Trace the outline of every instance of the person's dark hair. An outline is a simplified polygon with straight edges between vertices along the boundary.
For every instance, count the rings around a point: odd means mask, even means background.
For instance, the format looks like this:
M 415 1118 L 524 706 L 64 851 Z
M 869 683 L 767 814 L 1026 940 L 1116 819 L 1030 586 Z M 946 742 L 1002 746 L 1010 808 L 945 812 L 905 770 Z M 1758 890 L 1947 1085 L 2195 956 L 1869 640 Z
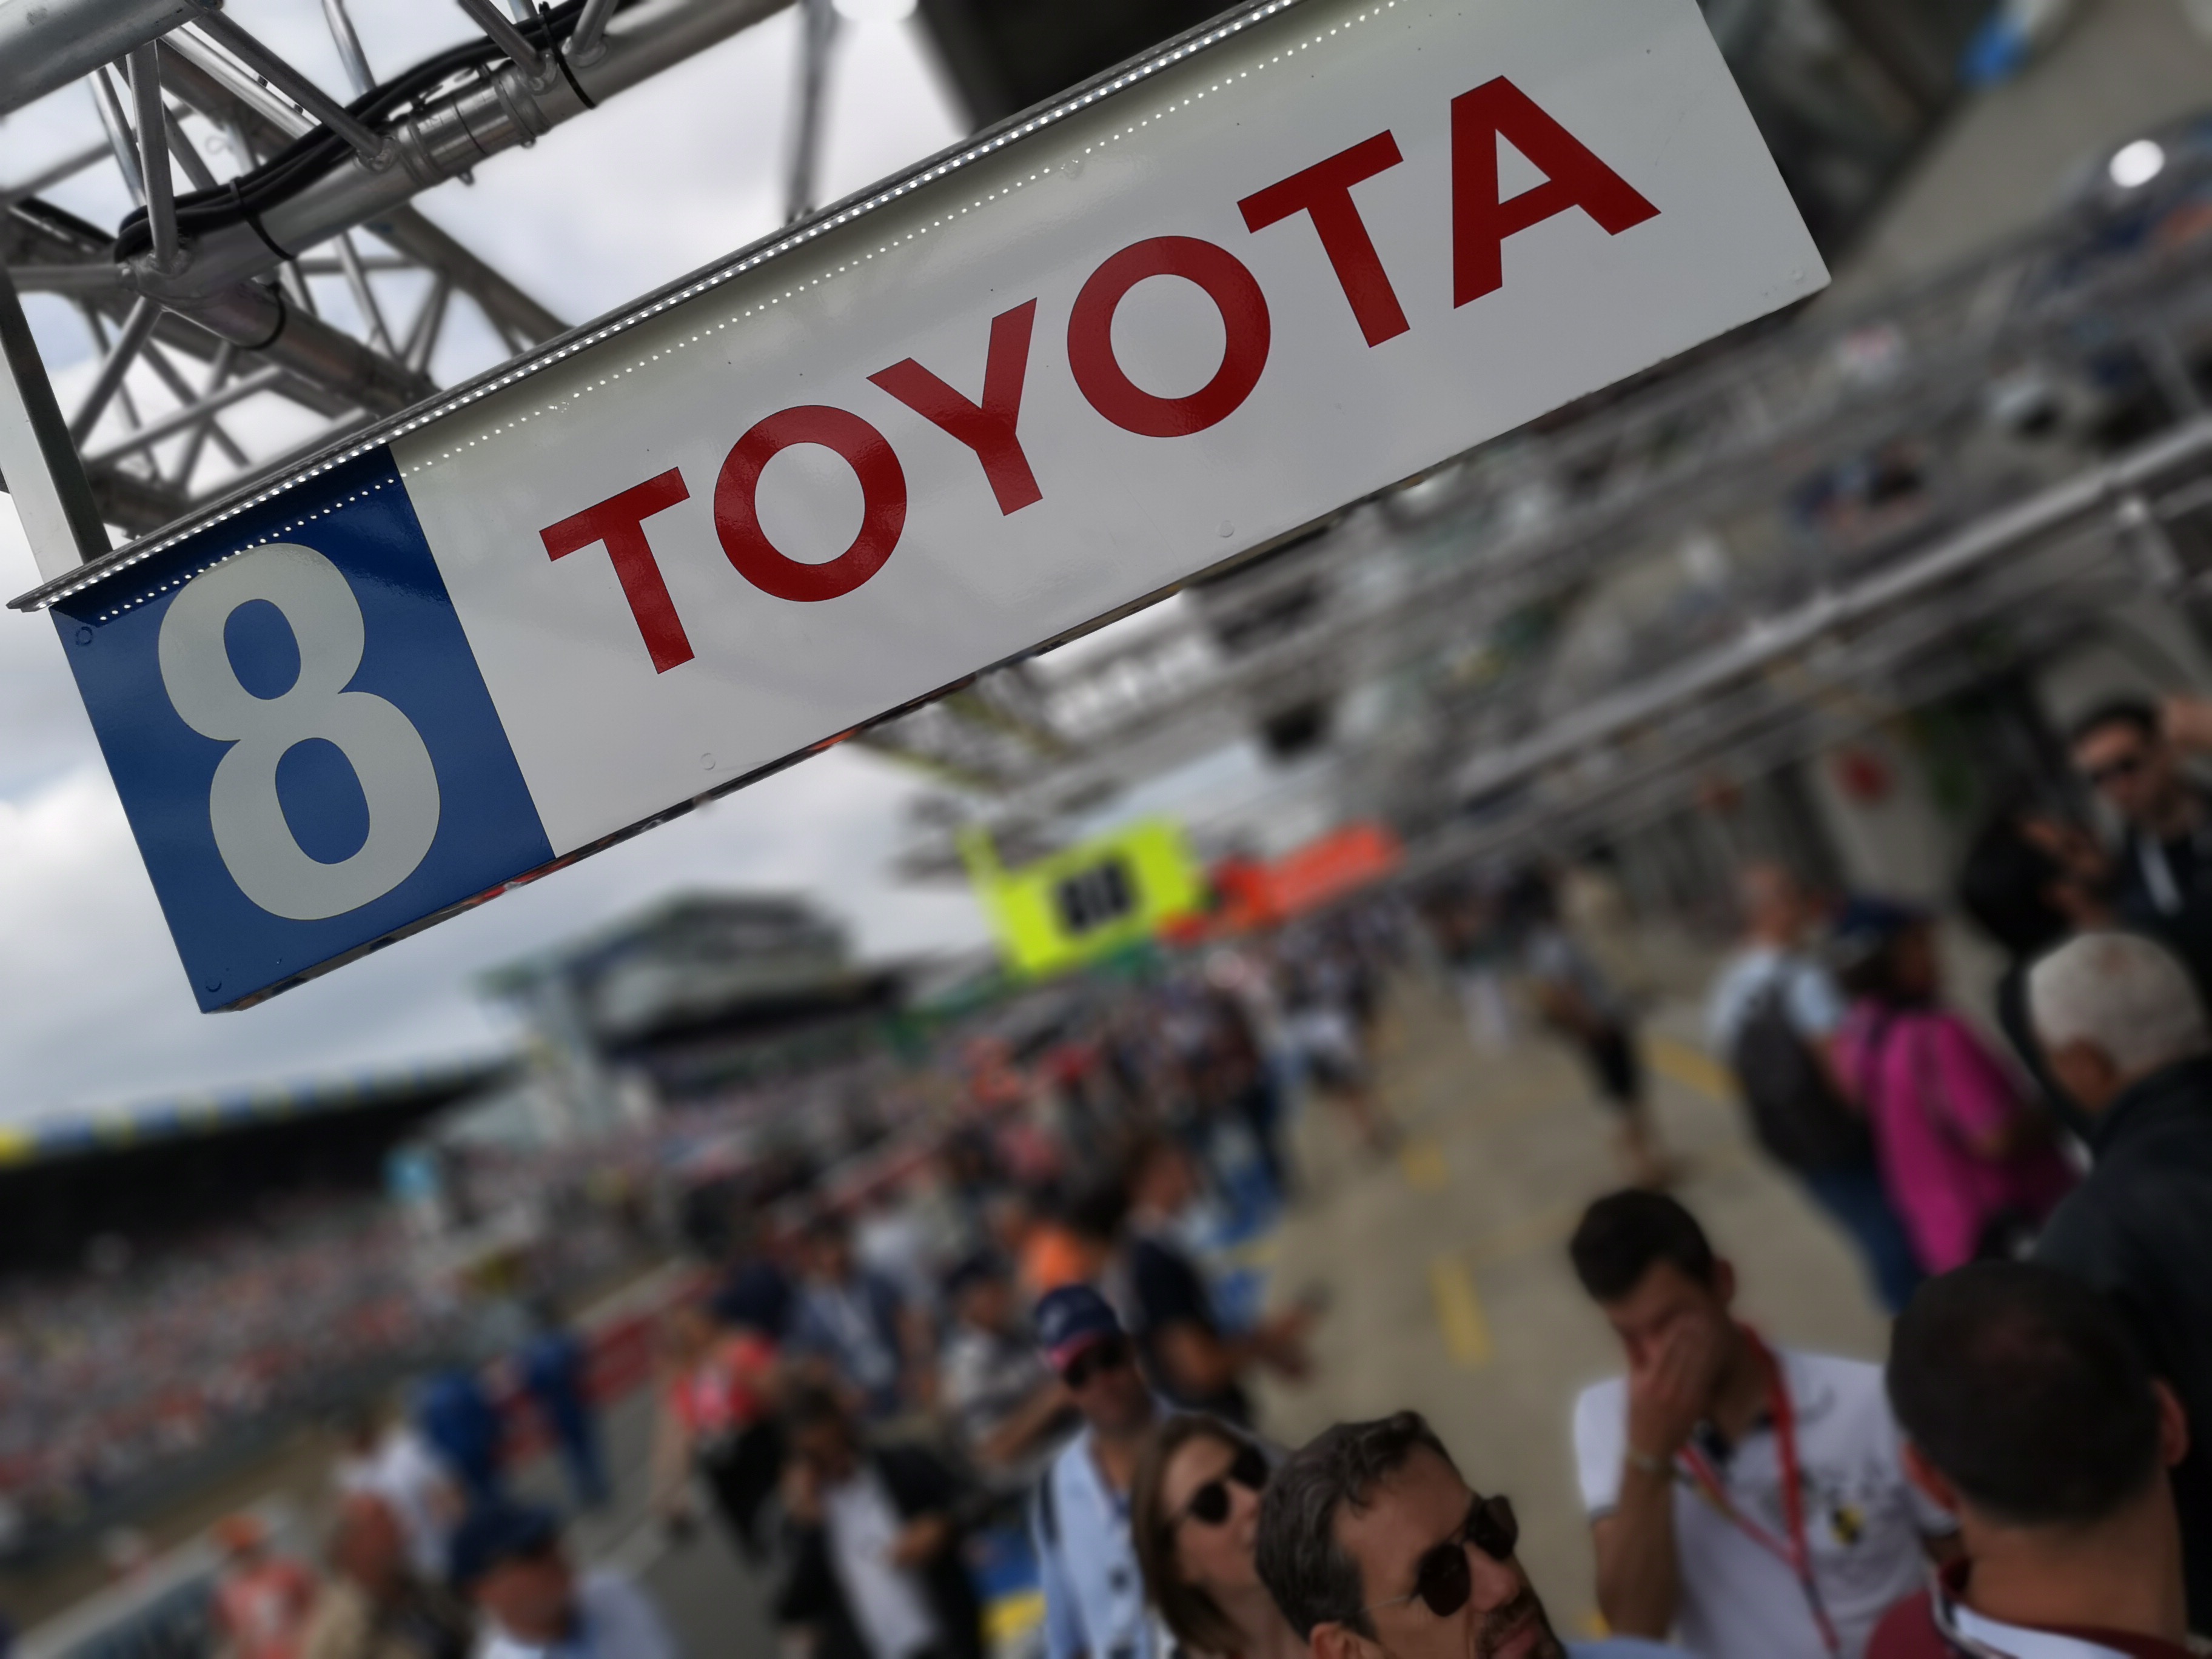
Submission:
M 1687 1209 L 1670 1195 L 1643 1189 L 1626 1189 L 1598 1200 L 1588 1208 L 1570 1241 L 1569 1252 L 1577 1274 L 1587 1293 L 1598 1303 L 1613 1303 L 1629 1295 L 1654 1266 L 1668 1261 L 1697 1283 L 1711 1286 L 1716 1280 L 1716 1257 L 1705 1231 Z
M 1372 1626 L 1364 1613 L 1364 1589 L 1358 1565 L 1337 1543 L 1334 1523 L 1340 1509 L 1364 1511 L 1378 1484 L 1404 1466 L 1417 1451 L 1425 1449 L 1455 1468 L 1449 1453 L 1420 1413 L 1403 1410 L 1384 1419 L 1334 1425 L 1291 1456 L 1273 1475 L 1261 1501 L 1255 1553 L 1259 1576 L 1294 1631 L 1305 1641 L 1317 1625 L 1337 1621 L 1372 1638 Z
M 1177 1451 L 1194 1439 L 1212 1439 L 1234 1452 L 1253 1443 L 1217 1418 L 1193 1413 L 1181 1413 L 1167 1418 L 1147 1439 L 1133 1477 L 1131 1504 L 1134 1548 L 1147 1596 L 1185 1650 L 1212 1655 L 1231 1655 L 1244 1647 L 1244 1636 L 1208 1592 L 1185 1581 L 1176 1569 L 1177 1534 L 1171 1518 L 1160 1512 L 1166 1470 Z
M 835 1390 L 814 1382 L 794 1387 L 787 1399 L 782 1413 L 786 1430 L 793 1435 L 809 1429 L 832 1426 L 848 1435 L 854 1431 L 853 1416 Z
M 2048 888 L 2064 879 L 2065 872 L 2057 859 L 2027 836 L 2021 813 L 2009 811 L 1990 822 L 1972 842 L 1961 867 L 1956 890 L 1961 907 L 1980 929 L 2016 961 L 2030 958 L 2064 937 L 2069 930 L 2069 921 L 2046 896 Z
M 2071 721 L 2067 729 L 2067 741 L 2070 749 L 2111 725 L 2127 725 L 2146 738 L 2156 738 L 2161 729 L 2158 710 L 2149 700 L 2128 694 L 2106 699 L 2090 706 Z
M 2080 1524 L 2102 1520 L 2138 1494 L 2160 1471 L 2160 1413 L 2148 1361 L 2117 1307 L 2081 1281 L 2041 1264 L 2002 1261 L 1971 1265 L 1923 1284 L 1895 1323 L 1887 1373 L 1888 1397 L 1905 1435 L 1974 1507 L 2002 1523 L 2022 1526 Z
M 1076 1194 L 1065 1207 L 1065 1220 L 1068 1229 L 1079 1237 L 1093 1243 L 1109 1243 L 1118 1237 L 1129 1208 L 1127 1189 L 1118 1179 L 1095 1181 Z

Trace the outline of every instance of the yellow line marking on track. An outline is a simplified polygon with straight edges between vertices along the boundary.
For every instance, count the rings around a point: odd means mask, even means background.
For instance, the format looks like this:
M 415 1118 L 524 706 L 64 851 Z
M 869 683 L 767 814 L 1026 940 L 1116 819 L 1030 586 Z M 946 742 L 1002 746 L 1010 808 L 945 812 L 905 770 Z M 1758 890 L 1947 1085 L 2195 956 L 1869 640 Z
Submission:
M 1440 1146 L 1432 1139 L 1419 1139 L 1407 1140 L 1401 1149 L 1400 1158 L 1401 1170 L 1407 1184 L 1418 1191 L 1431 1192 L 1443 1190 L 1449 1181 L 1449 1166 Z
M 1670 1080 L 1723 1103 L 1733 1103 L 1735 1097 L 1734 1082 L 1727 1069 L 1703 1051 L 1669 1036 L 1652 1035 L 1644 1041 L 1650 1067 Z
M 1448 1253 L 1432 1259 L 1430 1270 L 1431 1287 L 1447 1352 L 1454 1364 L 1466 1369 L 1478 1369 L 1488 1364 L 1494 1352 L 1489 1326 L 1470 1271 L 1460 1255 Z

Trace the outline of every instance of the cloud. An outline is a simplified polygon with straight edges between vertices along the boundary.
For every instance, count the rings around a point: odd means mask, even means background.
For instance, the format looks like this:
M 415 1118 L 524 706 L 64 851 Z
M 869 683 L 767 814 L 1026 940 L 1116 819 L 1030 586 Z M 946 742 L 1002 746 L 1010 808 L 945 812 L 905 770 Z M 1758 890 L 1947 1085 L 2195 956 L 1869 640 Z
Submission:
M 488 1048 L 507 1040 L 501 1017 L 473 989 L 483 970 L 607 921 L 670 890 L 693 886 L 803 890 L 849 924 L 862 951 L 877 957 L 965 946 L 984 937 L 979 912 L 963 890 L 900 888 L 886 873 L 917 780 L 862 750 L 844 747 L 242 1014 L 198 1014 L 50 623 L 45 617 L 0 612 L 0 1051 L 9 1057 L 0 1121 L 67 1113 L 234 1084 L 321 1074 Z M 773 230 L 780 217 L 796 38 L 787 14 L 721 45 L 548 137 L 421 199 L 423 209 L 572 323 L 583 320 Z M 822 194 L 830 200 L 952 142 L 960 129 L 911 23 L 849 25 L 839 45 Z M 371 60 L 386 74 L 455 34 L 450 6 L 356 6 Z M 302 0 L 238 0 L 242 19 L 337 86 L 337 65 Z M 80 88 L 68 88 L 8 123 L 9 141 L 74 142 L 89 112 Z M 0 586 L 11 596 L 37 581 L 11 506 L 0 505 Z

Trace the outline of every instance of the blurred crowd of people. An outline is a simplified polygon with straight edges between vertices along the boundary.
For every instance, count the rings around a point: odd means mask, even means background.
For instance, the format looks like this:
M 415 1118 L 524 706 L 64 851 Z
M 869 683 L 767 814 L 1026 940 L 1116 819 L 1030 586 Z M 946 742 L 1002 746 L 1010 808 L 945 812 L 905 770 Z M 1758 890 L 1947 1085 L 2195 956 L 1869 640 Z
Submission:
M 951 1131 L 746 1208 L 708 1282 L 661 1318 L 651 1502 L 672 1537 L 712 1523 L 768 1583 L 786 1652 L 810 1659 L 979 1659 L 989 1585 L 1040 1584 L 1043 1659 L 1455 1659 L 1689 1652 L 1710 1659 L 2095 1659 L 2115 1653 L 2175 1659 L 2212 1614 L 2212 803 L 2179 763 L 2184 747 L 2212 747 L 2212 709 L 2118 703 L 2091 711 L 2070 734 L 2075 766 L 2125 830 L 2114 846 L 2054 806 L 2006 811 L 1974 842 L 1958 884 L 1961 908 L 2004 951 L 1992 1036 L 1945 996 L 1937 915 L 1895 898 L 1820 896 L 1778 864 L 1741 872 L 1742 936 L 1709 988 L 1705 1036 L 1736 1080 L 1754 1139 L 1856 1246 L 1874 1297 L 1896 1317 L 1883 1364 L 1775 1343 L 1737 1316 L 1735 1272 L 1685 1204 L 1647 1103 L 1631 973 L 1607 957 L 1589 896 L 1530 872 L 1435 895 L 1423 915 L 1382 899 L 1249 945 L 1194 953 L 1024 1042 L 969 1036 Z M 1592 1533 L 1603 1640 L 1565 1642 L 1518 1559 L 1515 1509 L 1412 1412 L 1335 1426 L 1293 1450 L 1258 1432 L 1258 1378 L 1302 1379 L 1320 1302 L 1243 1270 L 1238 1256 L 1300 1184 L 1286 1126 L 1301 1100 L 1335 1111 L 1347 1156 L 1376 1156 L 1397 1141 L 1373 1073 L 1389 976 L 1434 945 L 1454 974 L 1474 1040 L 1502 1042 L 1522 1008 L 1586 1060 L 1595 1094 L 1617 1115 L 1624 1186 L 1583 1212 L 1566 1254 L 1622 1364 L 1573 1402 L 1571 1459 Z M 636 1585 L 573 1563 L 557 1516 L 507 1489 L 501 1424 L 473 1373 L 454 1370 L 422 1387 L 405 1420 L 358 1424 L 348 1439 L 325 1571 L 308 1572 L 241 1529 L 216 1604 L 239 1659 L 441 1659 L 451 1654 L 672 1656 L 670 1634 Z M 611 1490 L 575 1340 L 549 1316 L 510 1352 L 508 1374 L 564 1458 L 579 1509 L 605 1505 Z
M 398 1223 L 379 1205 L 352 1202 L 301 1205 L 268 1226 L 239 1227 L 165 1248 L 142 1262 L 91 1267 L 72 1278 L 21 1280 L 0 1290 L 0 1498 L 12 1511 L 9 1532 L 113 1487 L 155 1463 L 204 1445 L 227 1429 L 289 1403 L 321 1399 L 331 1379 L 360 1363 L 433 1345 L 450 1323 L 451 1310 L 424 1297 L 410 1271 Z

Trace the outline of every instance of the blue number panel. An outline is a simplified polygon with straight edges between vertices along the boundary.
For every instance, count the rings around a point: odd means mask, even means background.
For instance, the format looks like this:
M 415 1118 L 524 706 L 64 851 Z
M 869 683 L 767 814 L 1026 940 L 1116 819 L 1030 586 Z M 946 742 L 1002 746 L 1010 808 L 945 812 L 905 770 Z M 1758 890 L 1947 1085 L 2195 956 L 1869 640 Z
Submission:
M 103 750 L 201 1008 L 238 1007 L 428 922 L 551 861 L 553 852 L 392 457 L 381 447 L 227 520 L 52 611 Z

